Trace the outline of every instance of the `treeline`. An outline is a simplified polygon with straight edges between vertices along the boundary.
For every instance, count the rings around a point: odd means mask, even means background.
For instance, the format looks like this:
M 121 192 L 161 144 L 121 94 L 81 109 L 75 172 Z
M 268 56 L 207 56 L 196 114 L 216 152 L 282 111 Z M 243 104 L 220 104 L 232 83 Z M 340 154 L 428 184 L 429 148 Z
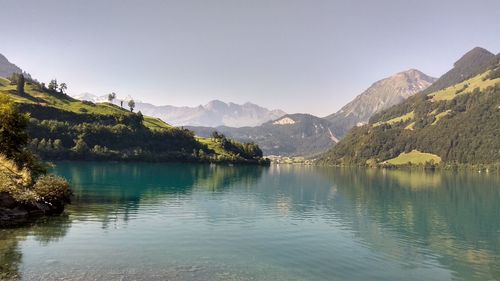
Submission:
M 262 157 L 262 153 L 258 147 L 253 149 L 245 149 L 245 147 L 254 147 L 254 144 L 241 144 L 229 141 L 232 145 L 227 148 L 243 146 L 242 150 L 233 148 L 234 155 L 230 157 L 222 157 L 195 139 L 193 132 L 186 129 L 174 128 L 159 130 L 151 130 L 144 126 L 142 114 L 126 114 L 104 115 L 69 112 L 52 107 L 42 106 L 34 104 L 23 104 L 20 109 L 31 114 L 28 129 L 31 139 L 28 147 L 45 159 L 56 160 L 131 160 L 154 161 L 190 161 L 213 162 L 258 162 Z

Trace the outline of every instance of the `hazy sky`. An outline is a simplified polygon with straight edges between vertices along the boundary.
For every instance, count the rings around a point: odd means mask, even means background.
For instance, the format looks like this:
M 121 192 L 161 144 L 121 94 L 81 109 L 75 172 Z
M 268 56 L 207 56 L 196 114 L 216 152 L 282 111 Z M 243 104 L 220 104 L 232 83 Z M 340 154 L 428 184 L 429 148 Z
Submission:
M 54 78 L 67 83 L 71 94 L 88 92 L 100 95 L 115 91 L 120 96 L 131 95 L 136 99 L 156 104 L 189 105 L 203 104 L 213 99 L 242 103 L 248 101 L 271 108 L 280 108 L 290 113 L 305 112 L 323 116 L 334 112 L 377 80 L 397 72 L 416 67 L 429 75 L 440 76 L 463 54 L 477 45 L 496 53 L 500 51 L 500 0 L 443 1 L 435 0 L 337 0 L 274 0 L 222 1 L 216 0 L 140 1 L 114 0 L 78 1 L 74 0 L 44 1 L 0 0 L 0 53 L 41 81 L 47 81 Z

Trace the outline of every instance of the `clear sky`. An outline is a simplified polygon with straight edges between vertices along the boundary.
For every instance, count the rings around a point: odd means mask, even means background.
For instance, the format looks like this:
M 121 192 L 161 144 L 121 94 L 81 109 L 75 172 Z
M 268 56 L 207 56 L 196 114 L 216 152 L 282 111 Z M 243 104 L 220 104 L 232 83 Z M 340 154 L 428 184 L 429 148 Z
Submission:
M 71 94 L 88 92 L 99 95 L 114 91 L 120 96 L 132 95 L 135 99 L 161 105 L 166 104 L 191 106 L 205 103 L 213 99 L 242 103 L 248 101 L 270 108 L 280 108 L 290 113 L 305 112 L 323 116 L 334 112 L 377 80 L 403 70 L 416 68 L 432 76 L 441 76 L 462 54 L 478 45 L 497 53 L 500 49 L 500 0 L 299 0 L 180 0 L 174 1 L 78 0 L 0 0 L 0 53 L 41 81 L 47 81 L 54 78 L 67 83 Z

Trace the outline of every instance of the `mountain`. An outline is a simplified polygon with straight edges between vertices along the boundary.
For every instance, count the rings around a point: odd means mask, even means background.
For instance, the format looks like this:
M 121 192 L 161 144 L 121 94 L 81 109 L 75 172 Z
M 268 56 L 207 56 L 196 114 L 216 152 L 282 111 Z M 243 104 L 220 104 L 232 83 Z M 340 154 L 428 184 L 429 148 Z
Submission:
M 271 110 L 248 102 L 244 104 L 227 103 L 217 100 L 213 100 L 206 104 L 195 107 L 156 106 L 148 103 L 137 103 L 136 108 L 145 114 L 159 118 L 175 126 L 184 126 L 188 125 L 195 126 L 228 126 L 232 127 L 257 126 L 263 123 L 280 117 L 287 114 L 280 110 Z
M 398 73 L 389 77 L 378 81 L 374 83 L 367 89 L 352 101 L 344 106 L 337 112 L 324 118 L 331 122 L 336 129 L 336 133 L 342 137 L 350 128 L 367 123 L 370 117 L 374 114 L 395 105 L 400 103 L 409 97 L 425 89 L 435 82 L 436 78 L 431 77 L 415 69 L 410 70 Z
M 476 47 L 468 52 L 464 55 L 456 62 L 454 63 L 454 67 L 449 71 L 443 75 L 432 85 L 427 88 L 423 93 L 428 94 L 445 88 L 470 78 L 486 70 L 494 59 L 495 55 L 487 50 L 479 47 Z
M 336 113 L 324 118 L 320 118 L 305 114 L 290 114 L 255 127 L 233 128 L 229 126 L 219 126 L 215 128 L 194 126 L 187 127 L 202 136 L 208 136 L 214 129 L 238 140 L 253 141 L 258 144 L 266 155 L 297 156 L 312 155 L 325 152 L 331 145 L 336 143 L 350 128 L 367 122 L 372 115 L 393 105 L 398 104 L 414 94 L 423 90 L 437 80 L 417 70 L 411 69 L 373 83 L 369 88 Z
M 146 115 L 159 118 L 175 126 L 207 126 L 211 127 L 222 126 L 238 127 L 249 126 L 257 126 L 263 123 L 280 117 L 287 114 L 281 110 L 270 110 L 252 103 L 248 102 L 244 104 L 226 103 L 218 100 L 214 100 L 205 105 L 200 105 L 196 107 L 179 107 L 167 105 L 163 106 L 157 106 L 149 103 L 145 103 L 136 101 L 136 110 L 141 112 Z M 95 102 L 107 102 L 107 96 L 96 96 L 88 93 L 84 93 L 79 95 L 73 96 L 75 98 Z M 119 105 L 121 100 L 117 99 L 113 102 Z M 132 97 L 121 99 L 128 102 Z
M 480 48 L 476 48 L 467 54 L 455 64 L 454 68 L 437 80 L 434 85 L 443 85 L 439 87 L 434 87 L 435 91 L 429 93 L 425 92 L 412 96 L 402 103 L 374 115 L 367 125 L 354 128 L 336 145 L 321 157 L 318 163 L 325 164 L 348 165 L 404 165 L 409 163 L 431 165 L 441 162 L 445 165 L 474 165 L 487 164 L 500 169 L 500 55 L 490 56 Z M 485 54 L 490 60 L 477 63 Z M 446 87 L 452 80 L 458 82 Z
M 0 55 L 0 77 L 8 77 L 12 75 L 14 73 L 22 73 L 22 71 L 19 67 L 14 64 L 10 63 L 6 57 L 1 54 Z
M 199 136 L 207 137 L 215 130 L 239 141 L 252 141 L 258 144 L 263 151 L 265 155 L 296 156 L 312 155 L 323 152 L 332 145 L 338 141 L 337 137 L 332 133 L 331 125 L 329 121 L 323 119 L 309 114 L 289 114 L 255 127 L 246 127 L 236 128 L 224 126 L 220 126 L 215 128 L 209 127 L 194 127 L 188 126 L 187 128 L 194 131 Z

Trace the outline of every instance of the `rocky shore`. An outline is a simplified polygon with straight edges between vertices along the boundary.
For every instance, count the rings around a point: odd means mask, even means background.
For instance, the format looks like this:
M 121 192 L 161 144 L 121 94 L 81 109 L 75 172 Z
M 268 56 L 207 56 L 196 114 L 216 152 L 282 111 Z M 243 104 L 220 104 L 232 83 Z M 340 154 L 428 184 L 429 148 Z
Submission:
M 4 227 L 13 226 L 25 223 L 40 216 L 61 214 L 64 210 L 65 205 L 70 202 L 67 200 L 62 200 L 58 202 L 44 202 L 22 203 L 17 202 L 11 195 L 3 191 L 0 195 L 0 227 Z

